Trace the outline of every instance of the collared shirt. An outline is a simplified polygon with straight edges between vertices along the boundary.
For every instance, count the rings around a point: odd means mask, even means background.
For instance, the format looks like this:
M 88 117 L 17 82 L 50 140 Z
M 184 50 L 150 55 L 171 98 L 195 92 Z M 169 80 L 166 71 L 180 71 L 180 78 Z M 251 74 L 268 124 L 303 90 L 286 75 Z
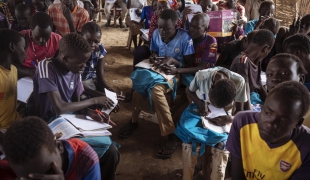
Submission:
M 86 66 L 82 74 L 82 80 L 84 80 L 91 79 L 95 74 L 96 76 L 96 67 L 100 59 L 102 59 L 107 53 L 107 52 L 102 44 L 99 45 L 99 50 L 96 52 L 92 53 L 92 55 L 88 61 L 86 62 Z
M 211 36 L 206 34 L 206 36 L 203 41 L 197 44 L 194 44 L 195 54 L 195 59 L 194 66 L 197 66 L 201 61 L 207 63 L 206 68 L 213 67 L 216 61 L 217 55 L 217 42 L 215 38 Z
M 144 6 L 142 10 L 142 12 L 140 16 L 141 20 L 144 20 L 144 27 L 145 29 L 149 29 L 149 24 L 151 23 L 151 19 L 154 13 L 154 12 L 152 8 L 152 6 Z
M 256 26 L 259 20 L 257 19 L 250 21 L 246 23 L 244 34 L 246 35 L 253 31 L 254 29 L 255 31 L 255 26 Z
M 183 62 L 183 57 L 187 55 L 195 54 L 194 49 L 193 42 L 190 36 L 187 31 L 184 30 L 179 28 L 178 30 L 177 28 L 177 33 L 174 38 L 173 40 L 172 40 L 167 44 L 162 41 L 160 34 L 158 29 L 155 30 L 151 41 L 151 45 L 150 47 L 151 51 L 157 52 L 159 56 L 166 57 L 171 57 L 175 59 L 181 63 Z
M 51 17 L 56 28 L 58 33 L 62 36 L 63 36 L 70 33 L 70 29 L 67 20 L 63 14 L 61 7 L 61 4 L 53 4 L 48 7 L 48 13 L 50 17 Z M 89 20 L 89 15 L 87 11 L 85 9 L 78 6 L 76 6 L 74 11 L 72 13 L 72 17 L 74 26 L 76 31 L 80 32 L 82 28 L 82 26 L 88 22 Z

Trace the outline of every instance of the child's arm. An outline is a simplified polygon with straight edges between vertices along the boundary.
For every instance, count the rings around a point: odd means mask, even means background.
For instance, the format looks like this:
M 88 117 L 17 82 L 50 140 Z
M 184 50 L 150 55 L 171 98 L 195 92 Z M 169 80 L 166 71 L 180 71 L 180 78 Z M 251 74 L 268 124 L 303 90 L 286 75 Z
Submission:
M 61 98 L 59 91 L 51 91 L 46 93 L 52 105 L 54 111 L 58 114 L 63 114 L 65 113 L 78 111 L 86 108 L 93 105 L 98 105 L 102 106 L 106 109 L 108 109 L 112 107 L 114 103 L 113 102 L 113 101 L 108 98 L 104 96 L 93 98 L 83 101 L 76 102 L 72 102 L 68 103 L 63 101 Z
M 186 93 L 193 102 L 198 106 L 200 113 L 201 116 L 206 116 L 210 113 L 208 108 L 207 110 L 205 107 L 205 102 L 201 100 L 197 97 L 196 93 L 189 90 L 189 87 L 186 88 Z
M 231 68 L 227 65 L 223 63 L 226 62 L 228 58 L 228 53 L 227 55 L 226 50 L 228 46 L 226 46 L 223 50 L 219 57 L 218 58 L 215 64 L 215 66 L 219 66 L 224 67 L 228 69 Z
M 103 92 L 105 88 L 109 90 L 110 90 L 114 91 L 113 90 L 107 83 L 104 77 L 104 58 L 100 58 L 102 59 L 99 59 L 96 69 L 97 83 L 97 87 L 96 87 L 98 91 Z
M 32 69 L 24 67 L 23 65 L 15 64 L 13 65 L 17 68 L 18 74 L 18 79 L 29 76 L 32 77 L 34 76 L 36 69 Z
M 231 155 L 231 162 L 232 170 L 231 168 L 232 176 L 232 180 L 246 180 L 244 173 L 242 162 L 242 159 L 237 157 L 232 154 Z

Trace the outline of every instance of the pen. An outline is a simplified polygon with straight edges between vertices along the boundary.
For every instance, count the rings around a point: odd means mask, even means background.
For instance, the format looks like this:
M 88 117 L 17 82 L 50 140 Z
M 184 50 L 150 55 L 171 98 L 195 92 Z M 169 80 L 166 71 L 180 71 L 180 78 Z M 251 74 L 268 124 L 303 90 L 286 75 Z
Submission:
M 112 125 L 117 126 L 110 118 L 110 115 L 107 122 L 109 123 L 107 124 L 111 123 Z M 98 113 L 100 115 L 104 116 L 104 114 L 102 112 L 97 109 L 95 110 L 97 114 Z
M 32 62 L 31 62 L 34 67 L 37 68 L 37 64 L 32 60 Z

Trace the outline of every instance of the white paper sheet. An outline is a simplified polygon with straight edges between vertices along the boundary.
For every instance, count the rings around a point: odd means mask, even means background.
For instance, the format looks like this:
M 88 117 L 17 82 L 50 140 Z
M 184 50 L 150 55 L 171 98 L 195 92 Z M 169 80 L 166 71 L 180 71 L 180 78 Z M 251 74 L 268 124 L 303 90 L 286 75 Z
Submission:
M 138 17 L 135 11 L 139 8 L 131 8 L 130 10 L 129 8 L 129 13 L 131 21 L 134 21 L 140 23 L 141 19 L 139 16 Z
M 222 108 L 217 108 L 210 104 L 208 106 L 210 111 L 211 111 L 209 115 L 206 117 L 201 117 L 202 121 L 203 127 L 214 131 L 220 133 L 225 133 L 223 132 L 229 133 L 231 124 L 223 126 L 218 126 L 212 123 L 207 119 L 209 118 L 213 118 L 221 116 L 225 116 L 227 115 L 226 111 Z
M 267 77 L 266 78 L 266 73 L 262 71 L 261 70 L 261 74 L 260 74 L 262 85 L 266 85 Z
M 222 108 L 217 108 L 210 104 L 208 106 L 210 110 L 211 111 L 207 117 L 208 118 L 214 118 L 220 116 L 225 116 L 227 115 L 226 111 Z
M 186 4 L 185 7 L 188 7 L 189 6 L 192 11 L 192 13 L 187 15 L 188 19 L 188 20 L 190 23 L 193 17 L 196 13 L 202 13 L 202 7 L 200 5 L 196 4 Z
M 113 107 L 109 109 L 105 110 L 103 110 L 101 111 L 107 113 L 105 114 L 110 114 L 117 105 L 118 104 L 117 95 L 115 92 L 110 91 L 106 89 L 105 90 L 106 97 L 110 98 L 114 103 Z
M 228 124 L 224 125 L 226 126 L 218 126 L 214 124 L 209 121 L 204 117 L 201 117 L 203 126 L 204 128 L 209 129 L 218 133 L 228 133 L 230 132 L 231 124 L 232 123 Z
M 149 29 L 140 29 L 140 30 L 143 34 L 142 33 L 142 38 L 147 41 L 149 41 Z
M 104 136 L 109 136 L 113 134 L 109 131 L 107 130 L 99 130 L 97 131 L 82 131 L 82 133 L 85 137 L 89 137 Z
M 106 123 L 100 122 L 93 120 L 92 120 L 88 118 L 84 115 L 66 114 L 62 114 L 61 116 L 65 118 L 73 124 L 78 130 L 83 131 L 98 130 L 102 130 L 112 128 L 112 126 Z
M 156 72 L 161 75 L 168 81 L 173 78 L 176 76 L 174 75 L 168 75 L 163 72 L 158 71 L 160 70 L 156 70 L 153 68 L 153 64 L 150 63 L 149 59 L 146 59 L 135 65 L 135 67 L 139 67 L 147 69 L 151 69 L 152 71 Z
M 17 100 L 22 102 L 27 103 L 30 96 L 33 91 L 33 82 L 32 78 L 28 77 L 24 77 L 26 78 L 23 78 L 17 81 Z

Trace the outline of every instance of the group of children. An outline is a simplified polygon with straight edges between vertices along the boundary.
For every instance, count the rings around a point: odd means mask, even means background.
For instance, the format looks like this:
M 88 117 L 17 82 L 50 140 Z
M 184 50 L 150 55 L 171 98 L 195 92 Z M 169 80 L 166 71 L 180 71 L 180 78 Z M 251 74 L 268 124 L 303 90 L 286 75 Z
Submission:
M 205 11 L 194 16 L 190 22 L 182 11 L 190 11 L 177 1 L 172 5 L 167 0 L 153 0 L 154 14 L 148 14 L 150 30 L 150 40 L 149 45 L 138 46 L 134 53 L 134 65 L 145 59 L 149 59 L 154 68 L 174 77 L 168 80 L 152 71 L 136 67 L 131 76 L 133 81 L 132 110 L 132 117 L 119 131 L 119 137 L 128 138 L 138 126 L 139 115 L 147 103 L 156 114 L 161 135 L 168 137 L 167 143 L 155 154 L 158 158 L 170 158 L 182 145 L 183 180 L 193 179 L 197 157 L 204 154 L 206 147 L 211 146 L 212 164 L 211 179 L 224 179 L 227 162 L 231 159 L 231 179 L 308 179 L 310 175 L 310 144 L 307 140 L 310 135 L 310 129 L 303 125 L 304 119 L 306 126 L 310 117 L 308 112 L 310 103 L 309 94 L 310 81 L 308 73 L 310 69 L 310 15 L 305 15 L 287 30 L 279 30 L 279 21 L 273 17 L 274 5 L 272 1 L 262 1 L 258 10 L 259 18 L 248 22 L 245 26 L 245 32 L 236 40 L 228 43 L 218 44 L 227 40 L 213 37 L 207 34 L 210 25 L 210 18 L 205 12 L 219 9 L 234 9 L 240 13 L 240 19 L 245 19 L 245 9 L 233 0 L 227 0 L 216 5 L 210 0 L 202 0 L 198 2 Z M 5 178 L 38 179 L 115 179 L 115 171 L 120 160 L 120 156 L 115 143 L 108 137 L 73 138 L 63 141 L 58 140 L 47 125 L 62 114 L 83 114 L 101 122 L 109 120 L 109 114 L 98 114 L 93 106 L 108 109 L 114 106 L 113 101 L 105 96 L 104 89 L 113 90 L 104 78 L 104 57 L 107 52 L 100 42 L 102 33 L 98 24 L 91 22 L 87 11 L 77 5 L 77 0 L 67 0 L 60 3 L 46 6 L 46 2 L 34 7 L 41 10 L 30 17 L 30 8 L 24 4 L 17 5 L 15 9 L 17 24 L 15 30 L 4 28 L 0 29 L 0 102 L 0 129 L 7 129 L 0 132 L 0 147 L 4 147 L 5 159 L 0 161 L 0 172 Z M 33 79 L 33 92 L 28 102 L 26 116 L 22 119 L 17 112 L 17 79 L 28 76 Z M 166 97 L 168 93 L 175 99 L 177 90 L 185 87 L 189 104 L 176 124 L 171 111 L 171 105 Z M 219 126 L 231 126 L 230 132 L 218 133 L 204 127 L 201 118 L 210 115 L 209 105 L 223 109 L 228 114 L 208 119 L 209 123 Z M 254 104 L 260 104 L 261 112 L 247 111 L 253 109 Z M 261 73 L 264 69 L 266 76 L 266 86 L 262 84 Z M 242 24 L 237 24 L 239 29 L 243 32 Z

